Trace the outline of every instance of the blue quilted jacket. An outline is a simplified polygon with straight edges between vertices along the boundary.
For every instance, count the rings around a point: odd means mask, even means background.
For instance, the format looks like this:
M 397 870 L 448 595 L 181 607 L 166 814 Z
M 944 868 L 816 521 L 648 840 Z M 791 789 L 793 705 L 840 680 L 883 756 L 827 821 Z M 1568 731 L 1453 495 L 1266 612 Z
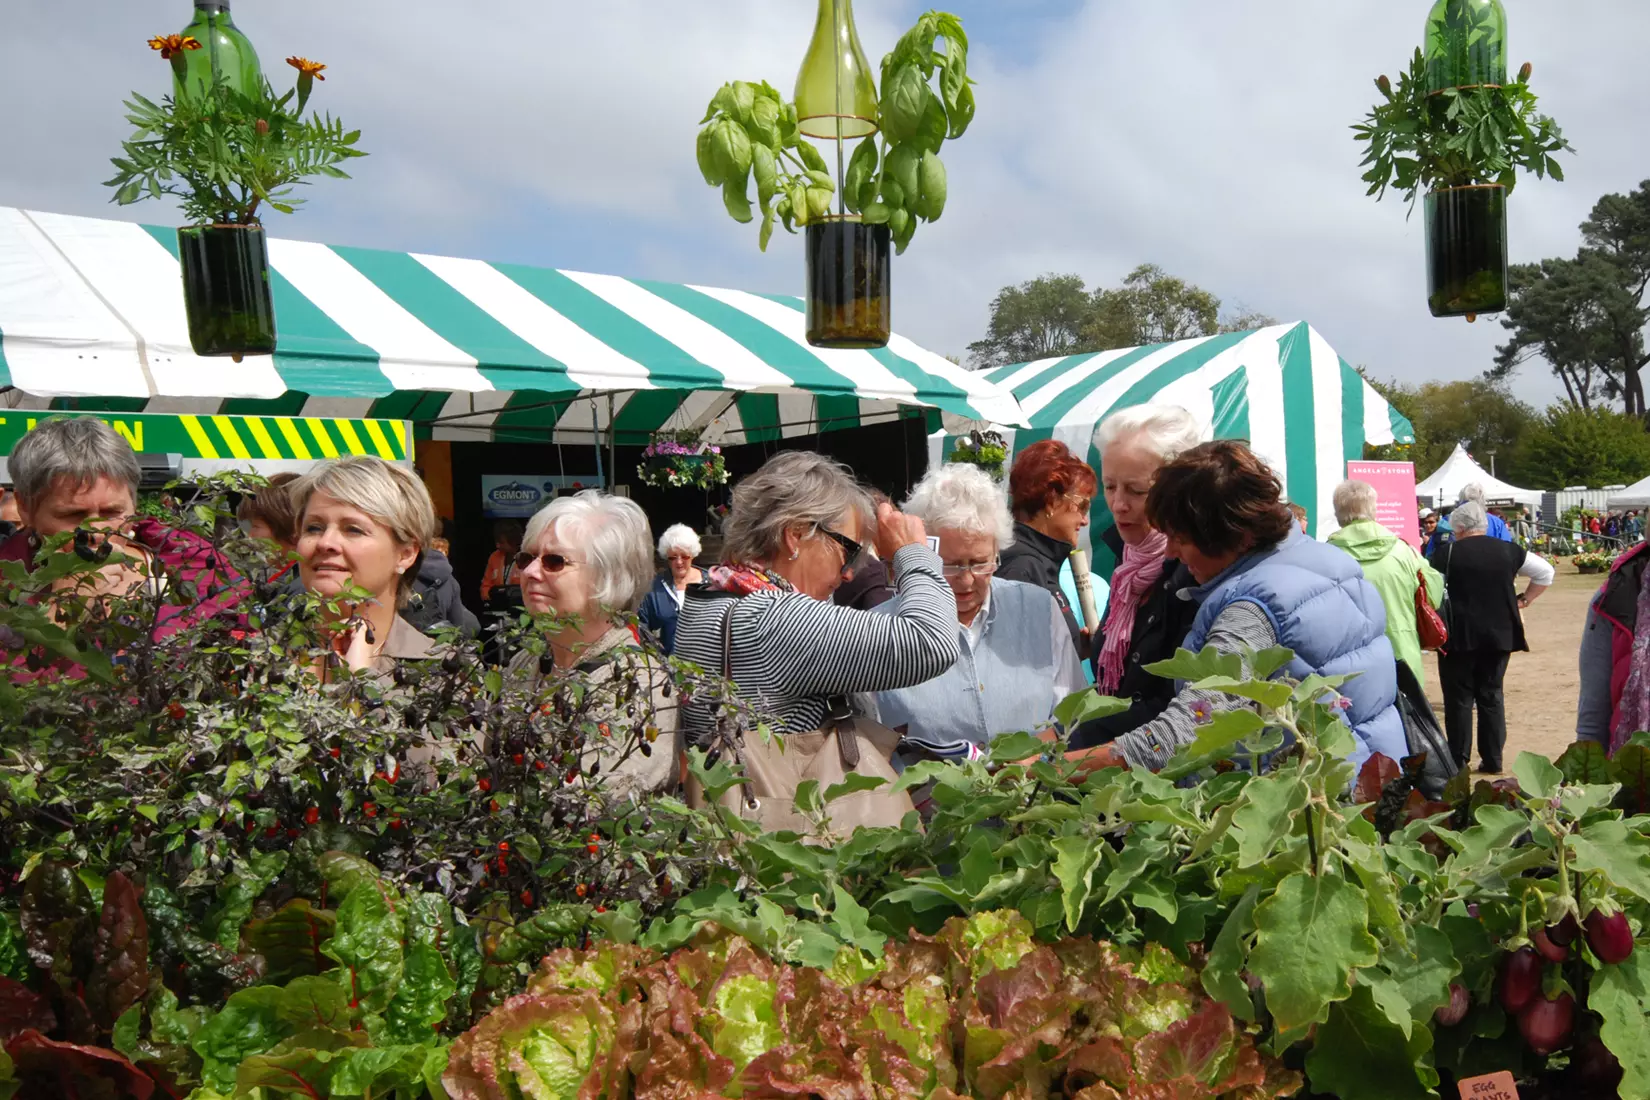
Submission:
M 1339 548 L 1311 540 L 1295 529 L 1275 548 L 1247 556 L 1192 594 L 1202 605 L 1183 646 L 1194 652 L 1201 649 L 1214 621 L 1225 607 L 1246 599 L 1266 612 L 1281 644 L 1296 654 L 1284 672 L 1299 680 L 1313 673 L 1324 675 L 1361 674 L 1340 689 L 1351 702 L 1345 715 L 1359 743 L 1349 760 L 1358 768 L 1373 751 L 1399 760 L 1408 754 L 1406 735 L 1395 704 L 1397 688 L 1394 652 L 1385 634 L 1386 616 L 1382 599 L 1354 559 Z

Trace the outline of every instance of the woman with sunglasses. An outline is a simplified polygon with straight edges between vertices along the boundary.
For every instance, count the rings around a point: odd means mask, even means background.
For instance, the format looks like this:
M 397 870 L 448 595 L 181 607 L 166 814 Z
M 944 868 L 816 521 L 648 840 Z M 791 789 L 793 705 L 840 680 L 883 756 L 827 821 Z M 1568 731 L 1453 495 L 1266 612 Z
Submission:
M 958 655 L 956 601 L 937 554 L 928 547 L 923 522 L 884 503 L 873 513 L 870 497 L 844 466 L 820 454 L 786 451 L 735 487 L 731 511 L 724 524 L 726 563 L 708 570 L 707 583 L 689 589 L 678 622 L 676 655 L 712 672 L 727 667 L 737 692 L 781 735 L 819 730 L 843 697 L 907 687 L 932 679 L 952 666 Z M 891 573 L 898 597 L 891 614 L 839 606 L 831 602 L 835 589 L 853 575 L 866 543 L 872 540 Z M 713 715 L 691 703 L 683 709 L 689 743 L 704 743 L 713 729 Z
M 612 748 L 599 756 L 609 790 L 617 796 L 663 789 L 674 784 L 679 708 L 670 695 L 668 668 L 660 655 L 644 650 L 630 622 L 653 580 L 651 529 L 641 507 L 631 500 L 589 490 L 552 501 L 530 519 L 514 562 L 526 610 L 544 619 L 548 654 L 556 671 L 580 670 L 588 687 L 584 718 L 607 726 Z M 539 653 L 523 650 L 508 665 L 511 681 L 535 690 L 544 678 Z M 644 744 L 634 735 L 651 727 L 657 731 L 656 740 Z M 641 689 L 632 703 L 620 703 L 632 684 Z
M 881 721 L 894 728 L 905 727 L 904 749 L 908 755 L 973 759 L 998 734 L 1048 727 L 1055 705 L 1088 684 L 1063 616 L 1053 597 L 1041 587 L 996 577 L 1000 550 L 1014 542 L 1013 524 L 1003 492 L 989 474 L 974 465 L 950 464 L 929 473 L 918 484 L 904 508 L 938 536 L 942 571 L 955 596 L 960 657 L 947 672 L 920 684 L 878 694 Z
M 1010 505 L 1015 519 L 1012 546 L 1005 547 L 998 577 L 1037 585 L 1049 592 L 1061 609 L 1073 642 L 1081 659 L 1089 659 L 1089 632 L 1081 627 L 1060 583 L 1063 571 L 1070 576 L 1070 558 L 1081 530 L 1089 521 L 1089 512 L 1098 483 L 1094 470 L 1075 456 L 1064 443 L 1051 439 L 1034 443 L 1015 456 L 1009 478 Z

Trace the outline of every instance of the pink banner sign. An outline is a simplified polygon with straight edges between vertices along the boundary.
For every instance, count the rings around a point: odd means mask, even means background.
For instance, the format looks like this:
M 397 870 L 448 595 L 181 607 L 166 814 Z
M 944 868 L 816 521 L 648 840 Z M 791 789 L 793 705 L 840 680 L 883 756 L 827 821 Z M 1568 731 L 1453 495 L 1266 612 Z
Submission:
M 1366 482 L 1373 486 L 1377 495 L 1376 518 L 1379 523 L 1401 539 L 1418 548 L 1420 544 L 1414 463 L 1408 462 L 1379 461 L 1347 461 L 1347 478 Z

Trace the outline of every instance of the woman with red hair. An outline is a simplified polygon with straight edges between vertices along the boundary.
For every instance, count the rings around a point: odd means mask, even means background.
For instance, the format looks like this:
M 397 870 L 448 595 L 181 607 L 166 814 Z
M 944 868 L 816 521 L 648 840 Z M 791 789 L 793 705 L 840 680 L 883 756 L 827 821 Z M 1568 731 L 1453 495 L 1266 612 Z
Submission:
M 1003 552 L 997 577 L 1032 584 L 1050 591 L 1063 613 L 1080 657 L 1086 661 L 1089 656 L 1088 636 L 1081 628 L 1060 583 L 1060 572 L 1075 548 L 1079 532 L 1089 521 L 1089 510 L 1099 482 L 1094 471 L 1063 444 L 1050 438 L 1031 445 L 1015 456 L 1009 480 L 1010 505 L 1015 518 L 1014 543 Z

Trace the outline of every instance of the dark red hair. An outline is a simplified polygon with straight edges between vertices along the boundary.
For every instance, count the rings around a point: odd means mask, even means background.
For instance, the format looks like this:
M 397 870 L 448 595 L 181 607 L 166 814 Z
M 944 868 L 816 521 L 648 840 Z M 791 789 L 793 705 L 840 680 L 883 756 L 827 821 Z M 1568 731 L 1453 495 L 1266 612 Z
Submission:
M 1046 512 L 1061 496 L 1075 494 L 1092 498 L 1097 491 L 1098 481 L 1093 469 L 1074 455 L 1064 444 L 1049 438 L 1031 445 L 1015 456 L 1009 480 L 1009 492 L 1011 507 L 1017 518 L 1026 519 Z

